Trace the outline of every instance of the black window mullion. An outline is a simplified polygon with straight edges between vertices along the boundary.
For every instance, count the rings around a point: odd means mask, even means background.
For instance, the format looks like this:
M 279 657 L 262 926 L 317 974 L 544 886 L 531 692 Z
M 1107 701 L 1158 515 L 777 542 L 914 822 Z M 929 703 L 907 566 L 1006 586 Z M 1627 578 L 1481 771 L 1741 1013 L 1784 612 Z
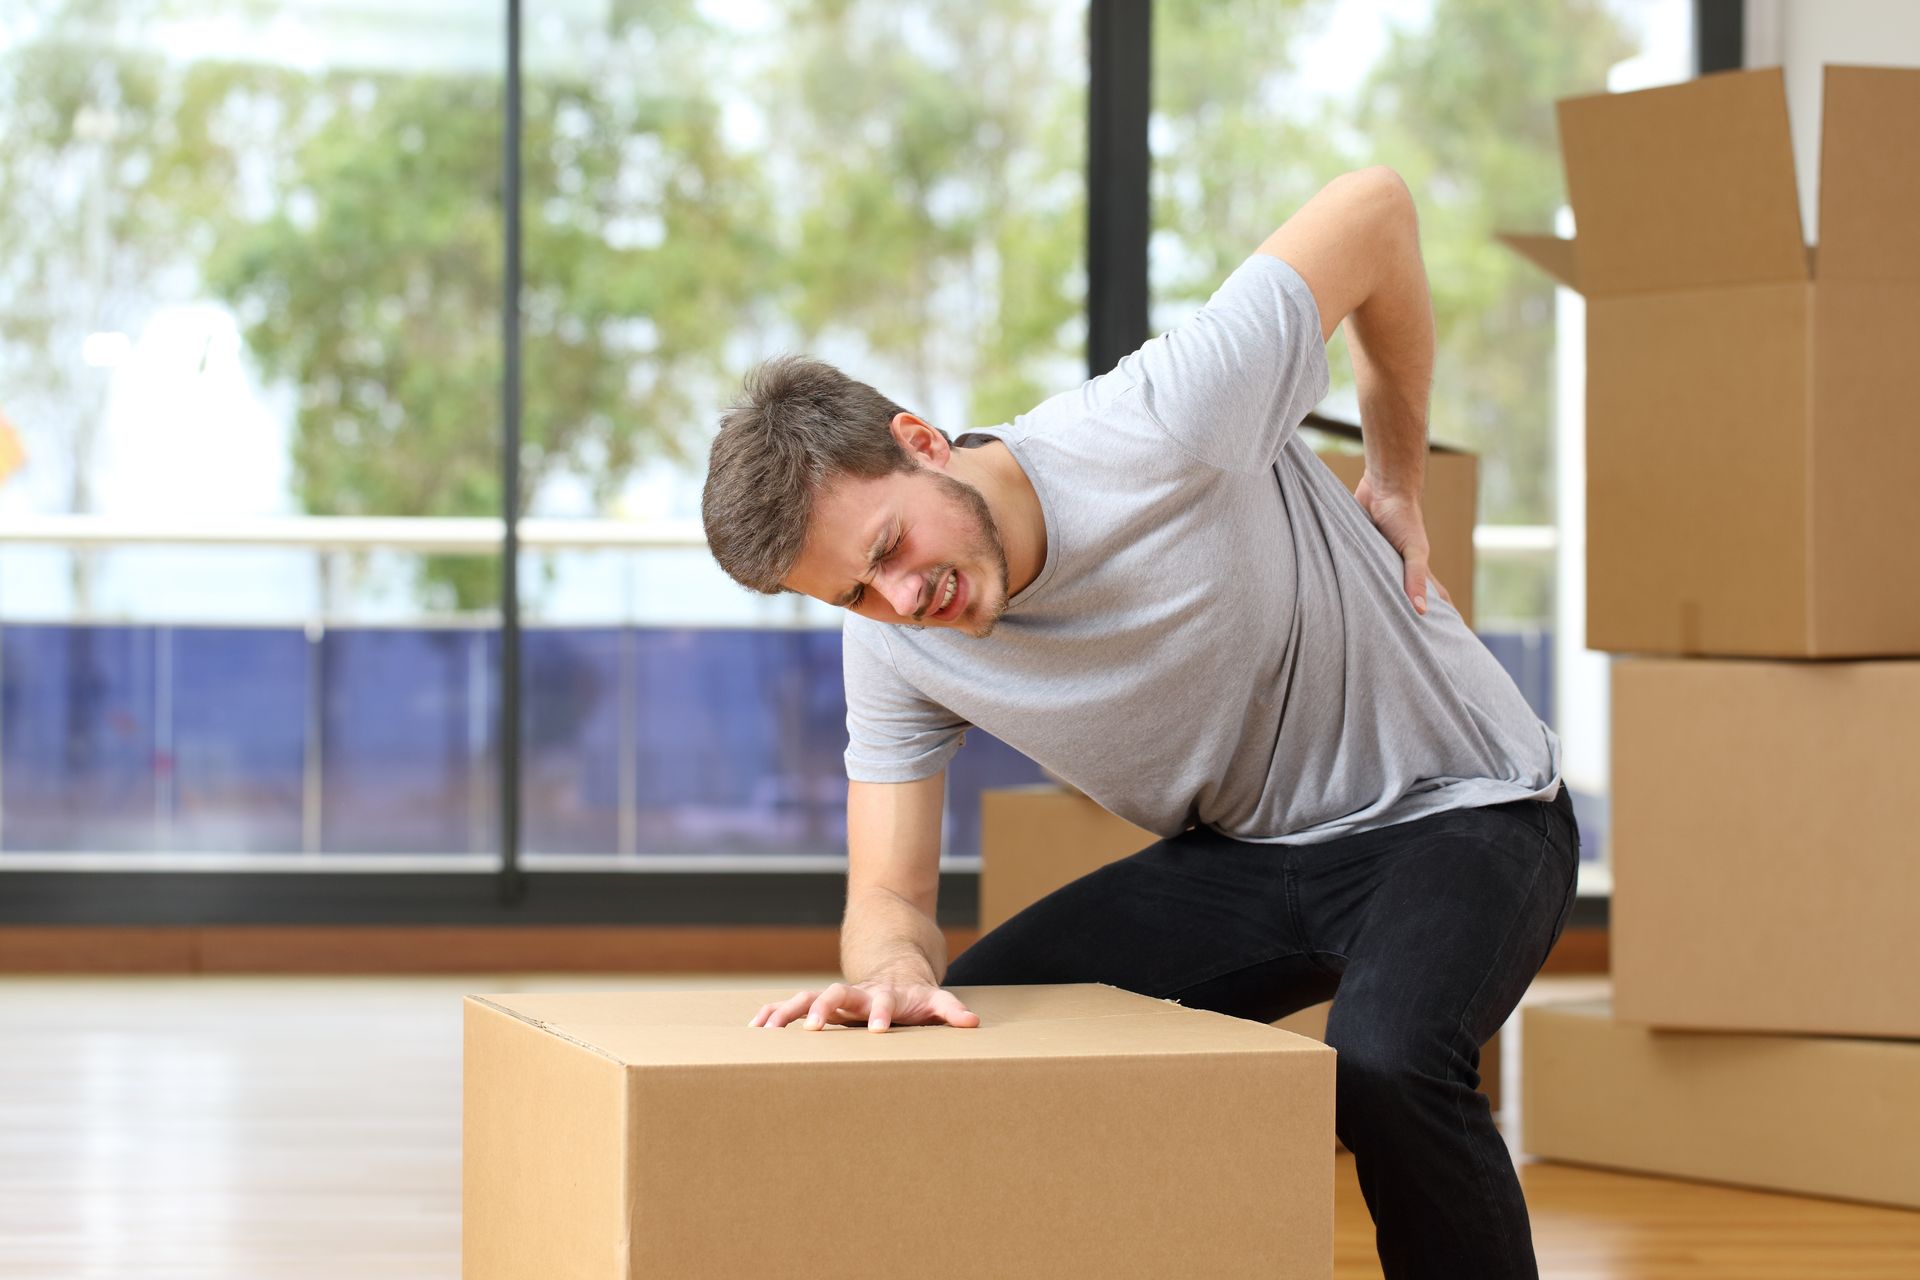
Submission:
M 502 506 L 503 524 L 502 563 L 499 760 L 501 865 L 498 886 L 502 904 L 519 903 L 527 889 L 520 861 L 520 685 L 521 677 L 518 557 L 519 460 L 521 429 L 521 287 L 522 283 L 521 170 L 521 0 L 506 0 L 506 61 L 502 192 L 504 253 L 502 311 L 503 384 L 502 389 Z
M 1148 125 L 1150 104 L 1151 0 L 1089 0 L 1089 138 L 1087 180 L 1087 352 L 1089 377 L 1105 373 L 1149 335 L 1147 246 L 1150 227 Z
M 1745 0 L 1694 0 L 1695 44 L 1695 70 L 1698 75 L 1740 69 L 1745 65 L 1744 42 Z

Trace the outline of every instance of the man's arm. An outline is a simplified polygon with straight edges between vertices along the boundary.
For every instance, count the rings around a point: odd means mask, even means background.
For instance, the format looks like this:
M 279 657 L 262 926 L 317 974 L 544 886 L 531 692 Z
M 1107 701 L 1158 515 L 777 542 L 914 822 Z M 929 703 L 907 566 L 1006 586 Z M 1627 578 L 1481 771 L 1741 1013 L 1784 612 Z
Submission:
M 1349 345 L 1354 365 L 1367 465 L 1358 500 L 1406 560 L 1406 591 L 1424 613 L 1428 547 L 1419 502 L 1424 487 L 1427 417 L 1434 364 L 1434 326 L 1428 285 L 1419 250 L 1417 216 L 1410 192 L 1393 170 L 1377 166 L 1336 178 L 1276 230 L 1258 249 L 1289 263 L 1308 285 L 1320 310 L 1323 341 L 1349 318 Z
M 947 966 L 944 937 L 935 923 L 944 774 L 905 784 L 849 783 L 848 806 L 849 892 L 841 934 L 842 982 L 763 1006 L 749 1025 L 780 1028 L 804 1017 L 806 1028 L 818 1030 L 828 1023 L 865 1023 L 870 1029 L 884 1031 L 890 1026 L 942 1022 L 959 1027 L 977 1026 L 980 1019 L 940 983 Z
M 887 977 L 938 986 L 946 968 L 945 941 L 934 921 L 937 903 L 941 820 L 945 772 L 905 784 L 849 783 L 847 806 L 849 864 L 847 901 L 840 946 L 842 972 L 849 983 Z

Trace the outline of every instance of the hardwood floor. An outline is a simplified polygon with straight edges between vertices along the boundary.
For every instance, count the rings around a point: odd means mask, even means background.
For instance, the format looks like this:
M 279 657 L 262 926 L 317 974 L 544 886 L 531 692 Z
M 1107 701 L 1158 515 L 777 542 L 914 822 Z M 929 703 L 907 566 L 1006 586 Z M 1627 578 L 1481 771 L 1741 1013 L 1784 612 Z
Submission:
M 37 1280 L 101 1277 L 237 1278 L 452 1277 L 459 1273 L 460 995 L 472 991 L 664 987 L 804 986 L 801 976 L 646 977 L 567 974 L 542 977 L 65 977 L 0 979 L 0 1276 Z M 1920 1214 L 1529 1163 L 1523 1168 L 1544 1275 L 1572 1280 L 1810 1280 L 1920 1277 Z M 1337 1277 L 1379 1276 L 1350 1159 L 1337 1165 Z M 1545 979 L 1540 989 L 1578 995 L 1593 984 Z

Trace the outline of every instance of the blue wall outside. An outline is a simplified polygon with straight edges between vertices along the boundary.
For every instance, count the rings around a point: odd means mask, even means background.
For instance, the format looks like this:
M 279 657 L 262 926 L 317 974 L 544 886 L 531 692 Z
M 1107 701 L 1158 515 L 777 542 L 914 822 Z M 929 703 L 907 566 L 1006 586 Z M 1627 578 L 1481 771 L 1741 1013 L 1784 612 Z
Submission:
M 318 848 L 330 853 L 462 854 L 497 850 L 497 632 L 457 628 L 333 628 L 311 641 L 301 629 L 6 624 L 0 627 L 0 852 L 301 852 L 310 759 L 317 755 Z M 523 633 L 523 845 L 535 853 L 611 854 L 619 849 L 624 758 L 635 854 L 837 853 L 844 849 L 844 708 L 838 631 L 698 628 L 531 629 Z M 1011 748 L 976 729 L 949 770 L 947 852 L 977 854 L 979 791 L 1039 779 L 1037 767 Z M 1483 636 L 1542 716 L 1551 721 L 1550 636 Z

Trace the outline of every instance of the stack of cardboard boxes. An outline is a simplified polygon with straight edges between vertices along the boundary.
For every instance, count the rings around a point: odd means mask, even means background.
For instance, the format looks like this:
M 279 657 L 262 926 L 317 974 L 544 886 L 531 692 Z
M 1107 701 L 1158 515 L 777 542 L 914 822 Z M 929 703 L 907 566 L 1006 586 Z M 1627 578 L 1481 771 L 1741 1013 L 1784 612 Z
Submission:
M 1920 1207 L 1920 829 L 1912 796 L 1920 766 L 1920 420 L 1912 362 L 1920 340 L 1920 70 L 1829 67 L 1826 74 L 1817 252 L 1804 243 L 1780 71 L 1735 72 L 1668 88 L 1563 101 L 1558 118 L 1577 238 L 1507 237 L 1508 243 L 1588 299 L 1588 644 L 1625 655 L 1612 665 L 1613 1004 L 1529 1008 L 1523 1024 L 1522 1143 L 1532 1153 L 1579 1162 Z

